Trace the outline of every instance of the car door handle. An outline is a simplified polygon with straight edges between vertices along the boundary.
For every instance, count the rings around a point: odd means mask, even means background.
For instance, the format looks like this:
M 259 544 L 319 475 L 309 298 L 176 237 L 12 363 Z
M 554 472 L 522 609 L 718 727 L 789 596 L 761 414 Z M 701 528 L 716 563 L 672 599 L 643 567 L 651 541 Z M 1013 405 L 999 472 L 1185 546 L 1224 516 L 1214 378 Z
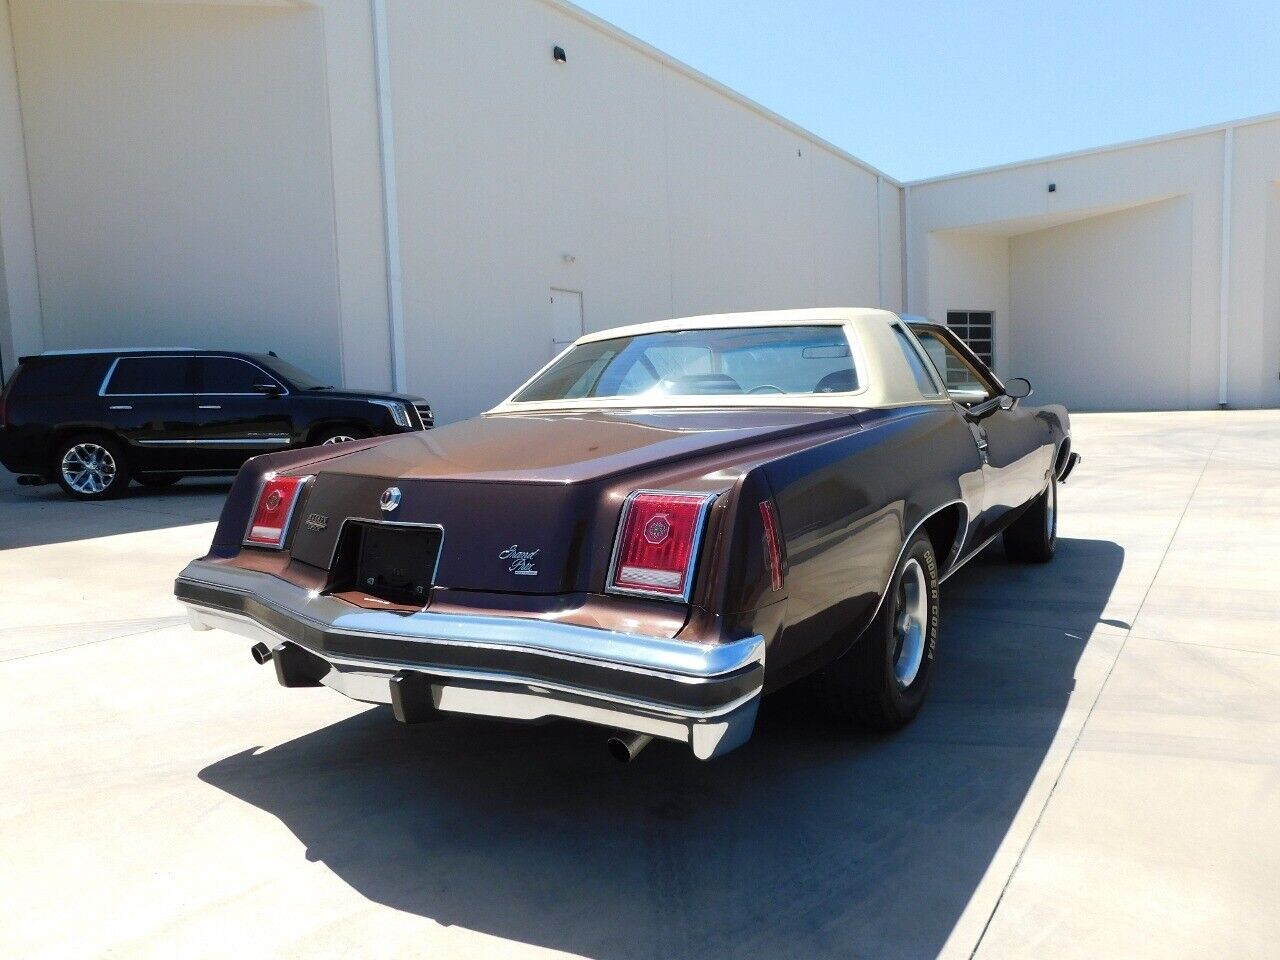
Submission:
M 133 410 L 133 405 L 112 405 L 109 409 L 113 411 L 129 411 Z
M 205 410 L 221 410 L 223 406 L 219 405 L 200 405 L 198 409 Z

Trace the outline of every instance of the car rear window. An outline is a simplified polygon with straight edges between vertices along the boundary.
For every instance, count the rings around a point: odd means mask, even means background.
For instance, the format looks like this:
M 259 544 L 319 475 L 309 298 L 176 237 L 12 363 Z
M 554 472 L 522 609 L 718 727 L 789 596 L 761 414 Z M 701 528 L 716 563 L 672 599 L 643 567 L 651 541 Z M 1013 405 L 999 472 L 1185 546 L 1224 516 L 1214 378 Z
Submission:
M 186 357 L 123 357 L 117 361 L 104 393 L 108 395 L 158 395 L 187 394 L 193 392 L 190 381 L 191 360 Z
M 515 397 L 513 402 L 539 402 L 575 399 L 628 397 L 655 404 L 695 395 L 806 395 L 856 392 L 861 386 L 849 342 L 841 325 L 816 324 L 767 327 L 711 328 L 657 332 L 576 344 Z
M 21 365 L 14 378 L 10 395 L 12 399 L 27 398 L 48 398 L 68 396 L 86 392 L 96 392 L 96 383 L 93 390 L 89 391 L 87 382 L 106 365 L 102 358 L 86 357 L 60 357 L 56 358 L 38 358 L 29 360 Z

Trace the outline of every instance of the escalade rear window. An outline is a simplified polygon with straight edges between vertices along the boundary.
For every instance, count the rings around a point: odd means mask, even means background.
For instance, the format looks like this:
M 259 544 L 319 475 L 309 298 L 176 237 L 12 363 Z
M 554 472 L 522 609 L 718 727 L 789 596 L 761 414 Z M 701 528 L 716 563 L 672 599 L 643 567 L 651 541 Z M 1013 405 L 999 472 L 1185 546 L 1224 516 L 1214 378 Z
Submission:
M 10 398 L 47 398 L 67 396 L 88 392 L 96 392 L 96 383 L 90 390 L 88 382 L 96 372 L 99 378 L 106 364 L 101 358 L 87 357 L 60 357 L 56 358 L 38 358 L 29 360 L 21 365 L 13 382 Z
M 104 395 L 162 395 L 189 394 L 193 392 L 190 380 L 191 359 L 185 357 L 123 357 L 117 361 L 104 391 Z

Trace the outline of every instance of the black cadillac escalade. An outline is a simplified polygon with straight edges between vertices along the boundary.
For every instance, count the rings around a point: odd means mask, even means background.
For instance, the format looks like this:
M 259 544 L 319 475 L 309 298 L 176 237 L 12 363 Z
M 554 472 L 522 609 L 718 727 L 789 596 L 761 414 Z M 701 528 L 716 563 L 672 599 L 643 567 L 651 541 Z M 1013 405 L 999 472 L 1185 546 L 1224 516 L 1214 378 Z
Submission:
M 403 394 L 333 389 L 276 356 L 215 350 L 146 350 L 53 352 L 25 358 L 0 397 L 0 463 L 29 483 L 56 481 L 68 495 L 78 499 L 105 499 L 123 494 L 131 478 L 146 486 L 166 486 L 187 475 L 233 474 L 250 456 L 289 448 L 328 444 L 432 428 L 434 416 L 424 399 Z

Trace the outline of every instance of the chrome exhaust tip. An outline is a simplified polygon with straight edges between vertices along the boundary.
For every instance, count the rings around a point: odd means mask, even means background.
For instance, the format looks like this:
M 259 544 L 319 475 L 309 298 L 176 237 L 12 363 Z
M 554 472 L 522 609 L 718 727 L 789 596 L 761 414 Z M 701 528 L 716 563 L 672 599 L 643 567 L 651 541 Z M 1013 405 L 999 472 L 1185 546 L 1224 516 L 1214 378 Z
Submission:
M 251 654 L 256 663 L 260 665 L 265 665 L 273 659 L 273 654 L 271 649 L 266 644 L 259 642 L 254 645 L 251 649 Z
M 653 739 L 651 735 L 636 733 L 620 733 L 608 739 L 607 748 L 611 756 L 621 763 L 629 763 L 635 760 L 640 753 Z

